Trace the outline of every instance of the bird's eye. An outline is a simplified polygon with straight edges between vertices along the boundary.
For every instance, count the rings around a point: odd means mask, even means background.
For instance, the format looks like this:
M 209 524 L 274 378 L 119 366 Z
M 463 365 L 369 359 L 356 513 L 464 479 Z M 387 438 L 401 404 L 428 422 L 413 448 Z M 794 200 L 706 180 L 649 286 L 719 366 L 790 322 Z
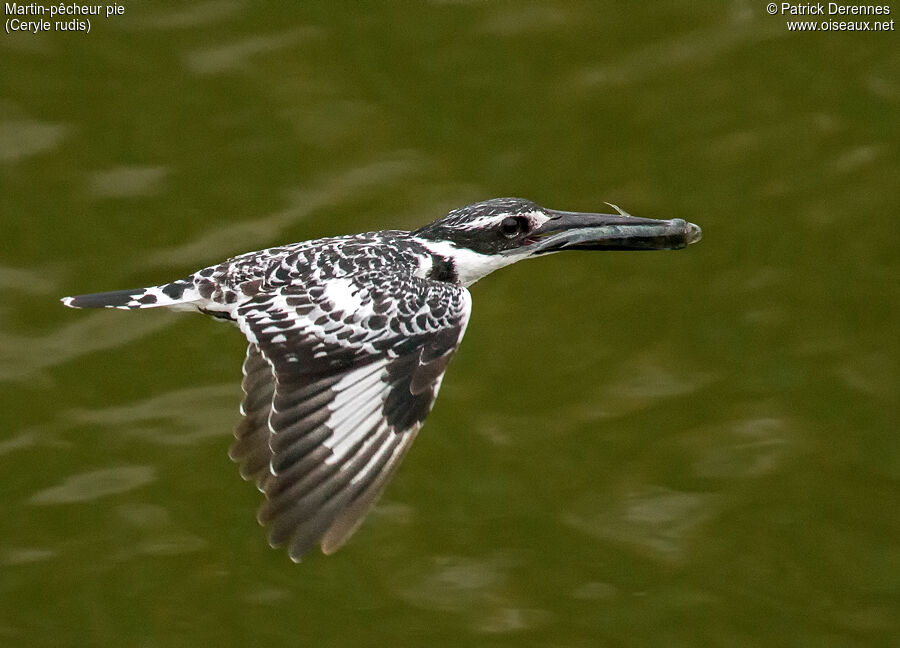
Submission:
M 500 231 L 503 236 L 510 238 L 514 237 L 522 232 L 525 227 L 524 219 L 513 217 L 506 217 L 501 222 L 499 226 Z

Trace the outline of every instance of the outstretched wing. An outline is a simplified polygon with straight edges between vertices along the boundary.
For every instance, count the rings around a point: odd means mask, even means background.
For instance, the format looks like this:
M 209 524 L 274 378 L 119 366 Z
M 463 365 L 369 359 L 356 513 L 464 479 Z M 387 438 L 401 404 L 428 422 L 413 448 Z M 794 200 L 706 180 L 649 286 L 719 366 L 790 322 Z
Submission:
M 231 456 L 240 463 L 243 477 L 255 480 L 266 498 L 259 512 L 259 521 L 269 526 L 272 546 L 288 545 L 290 556 L 297 560 L 319 541 L 325 554 L 337 550 L 353 533 L 393 475 L 434 403 L 446 366 L 461 341 L 472 304 L 467 289 L 447 283 L 378 273 L 333 279 L 306 286 L 289 286 L 258 295 L 237 309 L 237 322 L 250 341 L 244 368 L 242 414 Z

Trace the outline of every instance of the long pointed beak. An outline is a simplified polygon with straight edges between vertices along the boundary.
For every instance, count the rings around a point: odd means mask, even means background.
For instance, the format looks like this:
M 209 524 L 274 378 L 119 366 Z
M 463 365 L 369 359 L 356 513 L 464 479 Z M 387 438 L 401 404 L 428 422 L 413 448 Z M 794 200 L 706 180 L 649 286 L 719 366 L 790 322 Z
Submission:
M 680 249 L 699 241 L 703 235 L 699 226 L 681 219 L 662 220 L 634 217 L 611 205 L 620 213 L 614 214 L 597 214 L 546 210 L 551 219 L 532 233 L 530 239 L 534 241 L 529 247 L 532 256 L 565 250 L 643 250 Z

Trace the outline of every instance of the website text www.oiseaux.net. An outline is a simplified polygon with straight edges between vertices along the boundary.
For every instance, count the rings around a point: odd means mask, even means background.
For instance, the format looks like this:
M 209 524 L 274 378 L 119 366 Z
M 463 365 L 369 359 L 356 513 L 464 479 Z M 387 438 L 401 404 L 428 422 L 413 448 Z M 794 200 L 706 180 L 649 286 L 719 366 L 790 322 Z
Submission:
M 891 14 L 891 7 L 887 5 L 859 5 L 834 2 L 822 3 L 779 3 L 771 2 L 766 7 L 766 11 L 771 15 L 790 17 L 785 23 L 789 31 L 895 31 L 895 23 L 893 18 L 887 19 Z M 818 18 L 815 20 L 801 20 L 793 19 L 801 17 Z M 862 20 L 858 18 L 870 16 L 874 19 Z

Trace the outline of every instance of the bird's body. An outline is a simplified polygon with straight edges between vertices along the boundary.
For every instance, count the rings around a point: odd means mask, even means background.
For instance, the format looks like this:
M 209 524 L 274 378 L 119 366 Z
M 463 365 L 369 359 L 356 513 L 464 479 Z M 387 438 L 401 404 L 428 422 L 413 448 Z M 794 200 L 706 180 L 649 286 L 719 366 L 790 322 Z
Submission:
M 235 323 L 249 340 L 242 385 L 245 392 L 231 456 L 240 463 L 242 476 L 254 480 L 266 498 L 259 512 L 259 521 L 270 526 L 270 541 L 274 546 L 287 544 L 292 558 L 298 559 L 318 542 L 327 554 L 338 548 L 356 529 L 397 468 L 434 403 L 448 363 L 462 339 L 472 306 L 467 286 L 497 268 L 528 257 L 569 248 L 641 249 L 678 248 L 700 239 L 699 228 L 683 221 L 657 221 L 620 215 L 589 215 L 547 210 L 523 199 L 497 199 L 465 207 L 414 232 L 394 230 L 320 239 L 247 253 L 162 286 L 64 298 L 66 306 L 132 309 L 161 306 L 179 310 L 195 310 Z

